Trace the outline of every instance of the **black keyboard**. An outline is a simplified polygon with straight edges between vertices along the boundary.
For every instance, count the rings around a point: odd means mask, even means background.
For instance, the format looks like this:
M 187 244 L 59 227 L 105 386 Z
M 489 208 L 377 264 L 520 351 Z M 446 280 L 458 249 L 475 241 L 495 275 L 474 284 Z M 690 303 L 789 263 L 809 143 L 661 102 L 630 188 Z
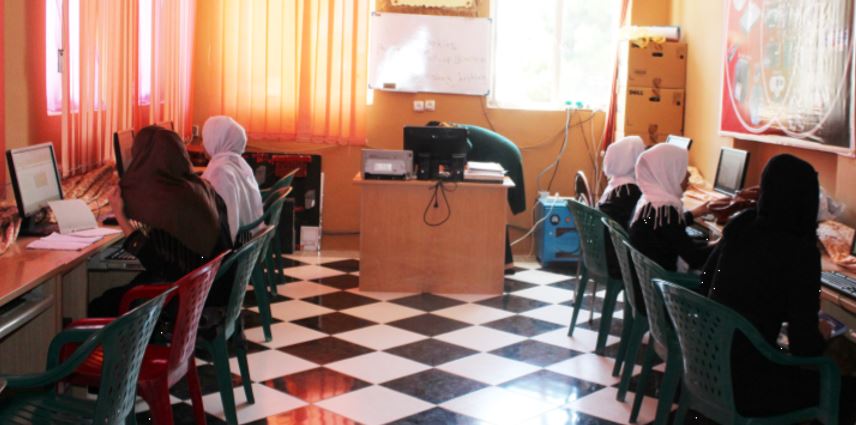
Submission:
M 821 277 L 821 282 L 826 286 L 841 292 L 850 297 L 856 298 L 856 280 L 840 273 L 834 272 L 822 272 Z
M 133 261 L 138 259 L 134 255 L 120 248 L 106 258 L 112 260 Z

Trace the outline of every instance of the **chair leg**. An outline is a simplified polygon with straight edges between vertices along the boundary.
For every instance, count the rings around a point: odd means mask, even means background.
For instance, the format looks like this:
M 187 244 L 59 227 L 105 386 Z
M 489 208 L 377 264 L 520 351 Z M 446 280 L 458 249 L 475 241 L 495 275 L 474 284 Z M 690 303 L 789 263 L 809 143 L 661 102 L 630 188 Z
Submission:
M 600 319 L 601 321 L 595 351 L 596 354 L 601 355 L 603 354 L 613 318 L 613 314 L 618 297 L 621 291 L 621 286 L 610 282 L 607 285 L 607 291 L 605 297 Z
M 635 394 L 629 421 L 634 424 L 637 420 L 638 416 L 644 397 L 644 390 L 647 385 L 647 381 L 651 372 L 653 361 L 655 357 L 655 351 L 651 343 L 647 347 L 641 373 L 640 374 L 637 384 L 637 390 Z
M 614 365 L 612 372 L 612 376 L 615 377 L 619 376 L 624 360 L 633 324 L 636 319 L 634 316 L 627 314 L 628 312 L 626 308 L 619 345 Z
M 126 422 L 125 420 L 126 425 L 137 425 L 136 417 L 136 413 L 133 408 L 126 418 Z
M 278 225 L 274 235 L 274 250 L 273 248 L 274 256 L 274 265 L 276 268 L 278 278 L 277 279 L 275 284 L 272 289 L 275 292 L 278 285 L 285 282 L 285 277 L 283 273 L 284 266 L 282 256 L 283 252 L 279 232 L 279 228 Z
M 618 401 L 624 402 L 629 386 L 635 364 L 636 359 L 643 335 L 647 330 L 647 322 L 642 320 L 636 320 L 633 324 L 630 339 L 627 346 L 627 351 L 625 357 L 625 362 L 617 396 Z
M 682 371 L 681 359 L 679 358 L 678 353 L 668 353 L 664 378 L 661 384 L 659 398 L 655 420 L 655 425 L 664 425 L 668 423 L 669 415 L 671 411 L 671 407 L 679 384 L 681 379 Z
M 684 389 L 681 394 L 678 408 L 673 421 L 674 424 L 681 424 L 685 423 L 686 416 L 689 406 L 689 402 L 690 400 L 688 392 Z
M 261 315 L 263 331 L 266 343 L 272 340 L 271 326 L 272 320 L 270 306 L 270 302 L 267 295 L 267 289 L 262 271 L 260 270 L 261 266 L 257 266 L 253 271 L 251 281 L 253 286 L 257 304 Z
M 206 415 L 203 404 L 201 386 L 194 357 L 190 355 L 188 369 L 185 377 L 187 381 L 196 424 L 206 425 L 207 423 Z
M 243 335 L 243 330 L 239 328 L 234 337 L 237 343 L 237 357 L 241 378 L 247 401 L 250 405 L 255 403 L 252 387 L 252 383 L 248 367 L 246 341 Z
M 145 385 L 138 385 L 138 393 L 144 400 L 148 404 L 152 418 L 153 423 L 159 425 L 173 425 L 174 423 L 172 408 L 169 397 L 169 389 L 167 385 L 166 376 L 164 379 L 159 381 L 148 383 Z
M 228 350 L 225 339 L 218 335 L 212 342 L 211 346 L 218 385 L 224 412 L 224 416 L 228 424 L 237 424 L 236 405 L 232 386 Z
M 576 291 L 574 305 L 570 325 L 569 324 L 568 336 L 572 336 L 578 317 L 579 313 L 584 297 L 584 293 L 588 278 L 588 274 L 587 269 L 583 266 L 577 286 Z
M 596 300 L 597 298 L 596 294 L 598 290 L 598 282 L 594 279 L 592 286 L 592 292 L 591 290 L 592 299 L 590 311 L 590 315 L 588 321 L 590 325 L 593 321 L 593 317 L 595 309 Z

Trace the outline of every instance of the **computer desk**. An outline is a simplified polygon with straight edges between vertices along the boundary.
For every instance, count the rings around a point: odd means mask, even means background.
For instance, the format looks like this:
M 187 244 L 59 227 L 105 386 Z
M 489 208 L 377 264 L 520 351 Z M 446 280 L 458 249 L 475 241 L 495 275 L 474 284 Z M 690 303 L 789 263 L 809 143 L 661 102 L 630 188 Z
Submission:
M 44 371 L 50 341 L 62 328 L 63 320 L 85 318 L 87 303 L 89 299 L 87 261 L 90 257 L 121 239 L 123 234 L 110 235 L 80 251 L 64 251 L 34 250 L 25 248 L 36 237 L 20 237 L 0 258 L 0 374 L 15 374 Z
M 821 301 L 821 309 L 852 329 L 856 329 L 856 299 L 821 285 L 820 297 Z M 684 207 L 689 210 L 701 205 L 707 200 L 715 199 L 724 195 L 693 189 L 686 192 L 683 199 Z M 825 252 L 822 252 L 822 271 L 835 271 L 856 278 L 856 273 L 848 271 L 836 265 Z M 719 225 L 714 222 L 696 219 L 696 222 L 711 230 L 711 236 L 715 235 L 717 240 L 722 233 L 723 226 Z

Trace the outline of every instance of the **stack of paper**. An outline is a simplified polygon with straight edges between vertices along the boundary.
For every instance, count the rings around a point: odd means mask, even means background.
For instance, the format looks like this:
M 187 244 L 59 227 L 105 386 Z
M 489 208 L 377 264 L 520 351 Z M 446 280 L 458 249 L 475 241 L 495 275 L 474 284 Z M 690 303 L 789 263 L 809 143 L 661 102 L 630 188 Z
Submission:
M 27 249 L 58 250 L 67 250 L 71 251 L 82 250 L 90 245 L 99 241 L 105 236 L 119 232 L 121 230 L 105 228 L 95 228 L 64 235 L 55 232 L 50 235 L 34 241 L 27 245 Z
M 469 161 L 464 172 L 464 179 L 467 180 L 491 182 L 502 182 L 504 178 L 506 171 L 500 164 L 493 162 L 481 162 Z

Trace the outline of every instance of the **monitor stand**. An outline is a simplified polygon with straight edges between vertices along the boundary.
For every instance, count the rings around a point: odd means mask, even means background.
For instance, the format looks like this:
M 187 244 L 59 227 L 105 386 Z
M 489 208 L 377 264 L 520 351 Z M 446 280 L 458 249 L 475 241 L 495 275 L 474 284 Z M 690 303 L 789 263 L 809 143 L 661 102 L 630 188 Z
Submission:
M 55 232 L 59 232 L 58 224 L 52 223 L 36 223 L 32 218 L 24 218 L 22 221 L 19 235 L 24 236 L 47 236 Z

